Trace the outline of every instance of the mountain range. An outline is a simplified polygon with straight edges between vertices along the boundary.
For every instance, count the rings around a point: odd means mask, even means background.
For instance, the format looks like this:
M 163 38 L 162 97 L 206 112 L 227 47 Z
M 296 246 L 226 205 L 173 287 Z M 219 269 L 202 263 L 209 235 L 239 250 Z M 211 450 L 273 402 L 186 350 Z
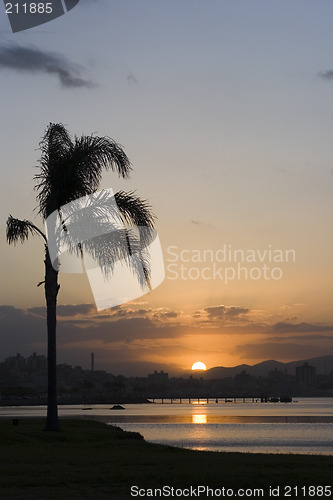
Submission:
M 254 376 L 262 376 L 266 377 L 268 373 L 276 369 L 283 372 L 294 376 L 296 372 L 296 367 L 306 363 L 316 368 L 317 375 L 328 375 L 333 369 L 333 354 L 325 356 L 289 362 L 285 363 L 273 360 L 267 360 L 254 365 L 243 364 L 232 367 L 217 366 L 209 369 L 201 374 L 202 377 L 206 379 L 211 379 L 233 377 L 243 371 Z

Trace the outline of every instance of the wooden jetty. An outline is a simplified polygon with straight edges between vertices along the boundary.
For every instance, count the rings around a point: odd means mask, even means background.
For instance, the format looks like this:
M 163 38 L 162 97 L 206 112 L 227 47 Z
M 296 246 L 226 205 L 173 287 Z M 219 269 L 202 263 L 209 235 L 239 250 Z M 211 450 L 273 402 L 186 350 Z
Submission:
M 198 404 L 221 403 L 240 403 L 238 402 L 247 403 L 263 403 L 272 402 L 276 403 L 279 402 L 291 402 L 292 398 L 288 397 L 283 397 L 280 398 L 264 396 L 255 396 L 215 397 L 198 397 L 194 396 L 182 397 L 165 396 L 161 397 L 147 397 L 147 399 L 153 403 L 162 404 L 180 404 L 184 403 L 189 404 Z

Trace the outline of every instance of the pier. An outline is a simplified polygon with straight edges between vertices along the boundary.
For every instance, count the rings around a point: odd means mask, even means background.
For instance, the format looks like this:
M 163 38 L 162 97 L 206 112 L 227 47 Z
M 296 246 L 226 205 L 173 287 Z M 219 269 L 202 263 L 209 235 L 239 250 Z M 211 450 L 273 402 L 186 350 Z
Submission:
M 261 396 L 256 396 L 215 397 L 195 397 L 191 396 L 185 397 L 178 397 L 165 396 L 163 397 L 146 397 L 150 402 L 160 404 L 180 404 L 184 403 L 189 404 L 196 404 L 225 403 L 223 404 L 232 403 L 266 403 L 270 402 L 274 403 L 283 402 L 291 402 L 292 398 L 288 396 L 275 397 Z

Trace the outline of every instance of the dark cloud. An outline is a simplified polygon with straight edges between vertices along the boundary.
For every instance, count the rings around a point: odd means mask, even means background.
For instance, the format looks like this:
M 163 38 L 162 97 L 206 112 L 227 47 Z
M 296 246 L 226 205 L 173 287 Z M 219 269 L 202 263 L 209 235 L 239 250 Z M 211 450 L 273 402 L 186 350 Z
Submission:
M 96 312 L 96 308 L 95 305 L 91 304 L 81 304 L 77 305 L 58 305 L 57 308 L 57 314 L 61 316 L 69 317 L 70 316 L 85 315 L 89 314 L 94 313 Z
M 127 78 L 127 82 L 130 84 L 137 84 L 138 82 L 137 78 L 135 76 L 131 71 L 129 74 L 128 72 Z
M 278 337 L 270 337 L 269 340 L 273 342 L 281 342 L 283 338 L 283 342 L 298 341 L 298 342 L 313 341 L 325 341 L 327 340 L 332 341 L 333 337 L 328 335 L 323 335 L 314 334 L 310 335 L 298 335 Z
M 204 312 L 205 312 L 211 317 L 217 318 L 220 317 L 224 317 L 226 311 L 226 307 L 223 305 L 219 305 L 221 306 L 211 306 L 204 308 Z
M 86 315 L 96 311 L 95 305 L 90 304 L 82 304 L 78 305 L 57 305 L 57 316 L 70 317 L 81 315 Z M 27 312 L 45 317 L 46 317 L 46 307 L 36 307 L 32 308 L 28 308 Z
M 17 309 L 15 309 L 15 307 L 7 305 L 2 305 L 4 306 L 0 306 L 0 319 L 3 318 L 5 318 L 11 315 L 12 314 L 14 314 Z
M 11 306 L 0 306 L 0 345 L 1 359 L 19 352 L 23 355 L 28 355 L 38 348 L 40 353 L 44 353 L 46 349 L 46 325 L 45 318 L 33 315 L 23 310 L 17 309 Z
M 259 360 L 266 359 L 274 359 L 291 361 L 297 359 L 305 359 L 313 357 L 322 356 L 326 354 L 333 354 L 333 350 L 332 345 L 328 350 L 320 346 L 312 344 L 296 343 L 281 343 L 267 342 L 269 343 L 237 345 L 234 350 L 233 348 L 232 354 L 237 355 L 244 359 L 255 359 Z
M 323 72 L 320 72 L 318 75 L 318 76 L 323 79 L 329 81 L 333 81 L 333 70 L 327 70 Z
M 272 330 L 276 332 L 286 333 L 293 332 L 320 332 L 333 331 L 333 326 L 327 326 L 315 324 L 311 324 L 303 322 L 296 324 L 285 322 L 279 322 L 272 326 Z
M 108 316 L 109 320 L 111 318 L 122 318 L 139 317 L 149 315 L 151 311 L 150 309 L 144 309 L 142 308 L 138 309 L 134 309 L 130 307 L 118 307 L 120 308 L 115 308 L 111 310 L 110 310 L 109 314 L 104 317 Z M 105 315 L 97 314 L 99 319 Z
M 43 73 L 57 76 L 63 87 L 70 88 L 78 88 L 82 87 L 91 88 L 96 85 L 92 81 L 81 78 L 81 68 L 60 53 L 44 51 L 33 47 L 24 47 L 12 44 L 0 48 L 0 68 L 23 72 L 34 73 Z
M 135 372 L 135 363 L 141 360 L 138 355 L 146 344 L 148 355 L 153 351 L 151 344 L 156 339 L 175 337 L 178 333 L 175 329 L 157 328 L 154 322 L 148 318 L 143 317 L 135 318 L 122 318 L 105 321 L 94 321 L 95 316 L 86 315 L 81 322 L 77 321 L 76 314 L 90 305 L 82 306 L 72 306 L 73 310 L 66 306 L 58 307 L 67 313 L 71 313 L 73 317 L 68 317 L 64 320 L 59 315 L 57 330 L 58 363 L 65 362 L 73 365 L 79 364 L 84 367 L 89 366 L 90 353 L 93 351 L 101 354 L 100 359 L 106 359 L 102 368 L 112 372 L 112 363 L 117 362 L 119 367 L 123 362 L 133 362 L 133 372 Z M 46 354 L 47 346 L 47 337 L 46 320 L 43 314 L 46 308 L 34 308 L 25 311 L 11 306 L 0 306 L 0 362 L 7 357 L 19 352 L 22 356 L 28 356 L 35 351 L 39 354 Z M 128 373 L 123 370 L 118 372 L 124 374 Z
M 167 322 L 162 322 L 159 317 L 156 321 L 152 310 L 151 317 L 144 316 L 141 309 L 137 315 L 130 310 L 128 316 L 124 317 L 116 315 L 105 316 L 101 321 L 98 314 L 90 304 L 69 306 L 57 306 L 58 314 L 58 347 L 70 346 L 73 352 L 83 343 L 98 343 L 105 346 L 120 342 L 129 344 L 141 341 L 157 339 L 174 338 L 179 335 L 179 327 L 169 326 Z M 37 346 L 41 346 L 44 353 L 46 346 L 46 316 L 44 307 L 39 307 L 23 310 L 10 306 L 0 306 L 0 360 L 7 356 L 12 355 L 16 352 L 26 355 L 30 354 Z M 192 331 L 189 327 L 183 327 L 184 333 Z
M 114 321 L 107 321 L 99 323 L 90 322 L 86 321 L 78 322 L 74 320 L 71 322 L 65 322 L 59 321 L 58 324 L 59 341 L 70 344 L 83 341 L 99 341 L 105 344 L 111 344 L 117 342 L 125 342 L 128 344 L 143 340 L 164 339 L 177 338 L 180 334 L 193 333 L 193 328 L 183 326 L 182 328 L 169 326 L 157 326 L 150 318 L 128 318 Z
M 164 320 L 171 319 L 179 317 L 179 313 L 172 311 L 168 309 L 159 309 L 153 313 L 153 317 L 156 319 L 163 321 Z
M 249 313 L 249 309 L 247 308 L 236 306 L 228 306 L 221 305 L 217 306 L 211 306 L 204 308 L 204 312 L 208 314 L 210 318 L 226 318 L 237 317 L 237 316 Z
M 246 308 L 231 306 L 232 307 L 228 307 L 227 310 L 226 315 L 230 317 L 233 317 L 249 313 L 249 309 L 247 308 Z

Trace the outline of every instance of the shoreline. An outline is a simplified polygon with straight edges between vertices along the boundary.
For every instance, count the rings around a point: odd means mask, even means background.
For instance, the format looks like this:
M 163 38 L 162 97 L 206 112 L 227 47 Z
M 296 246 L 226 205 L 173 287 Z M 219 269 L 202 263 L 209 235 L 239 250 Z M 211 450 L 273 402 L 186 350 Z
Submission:
M 101 404 L 105 405 L 124 404 L 154 404 L 153 402 L 145 398 L 117 398 L 119 399 L 112 398 L 108 399 L 86 400 L 85 399 L 79 400 L 73 400 L 58 398 L 58 406 L 88 405 L 94 405 Z M 30 406 L 47 406 L 47 398 L 35 399 L 31 399 L 27 398 L 23 399 L 19 398 L 8 399 L 2 398 L 4 399 L 0 399 L 0 407 Z
M 332 484 L 333 456 L 318 455 L 278 454 L 196 451 L 145 442 L 140 433 L 124 431 L 117 427 L 86 419 L 61 419 L 62 432 L 47 432 L 43 430 L 44 418 L 21 418 L 17 426 L 13 426 L 11 421 L 0 420 L 0 444 L 2 452 L 0 458 L 0 497 L 8 499 L 39 499 L 104 500 L 130 498 L 130 486 L 135 485 L 142 489 L 159 488 L 164 485 L 176 488 L 187 488 L 204 485 L 214 488 L 262 488 L 265 494 L 262 498 L 270 498 L 269 488 L 290 486 L 300 488 Z

